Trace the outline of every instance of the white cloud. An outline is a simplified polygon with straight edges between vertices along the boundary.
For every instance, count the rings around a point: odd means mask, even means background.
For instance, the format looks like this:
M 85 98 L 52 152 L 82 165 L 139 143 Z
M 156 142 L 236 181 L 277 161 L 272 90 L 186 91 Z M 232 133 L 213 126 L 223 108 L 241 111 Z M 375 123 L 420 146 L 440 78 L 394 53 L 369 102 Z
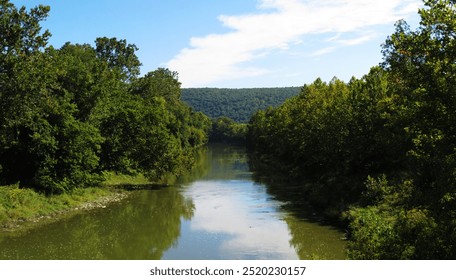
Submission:
M 333 47 L 328 47 L 321 49 L 314 52 L 310 54 L 310 57 L 316 57 L 321 56 L 332 52 L 337 48 Z
M 376 36 L 375 34 L 369 34 L 357 38 L 347 39 L 335 40 L 339 43 L 346 46 L 350 46 L 357 45 L 361 44 L 370 40 Z
M 354 39 L 342 39 L 344 33 L 365 31 L 377 25 L 391 24 L 411 13 L 415 13 L 421 4 L 421 0 L 384 0 L 380 1 L 346 0 L 260 0 L 256 13 L 230 16 L 222 15 L 218 18 L 222 25 L 233 31 L 222 34 L 210 34 L 204 37 L 195 37 L 191 38 L 189 47 L 182 50 L 171 60 L 166 63 L 166 67 L 179 72 L 179 77 L 184 87 L 204 86 L 214 82 L 263 75 L 270 70 L 254 67 L 247 67 L 246 64 L 277 50 L 286 50 L 292 46 L 305 41 L 305 35 L 329 33 L 336 33 L 332 40 L 344 45 L 353 45 L 363 43 L 371 39 L 373 35 L 367 35 Z M 320 51 L 314 52 L 314 56 L 334 51 L 334 47 L 322 47 Z

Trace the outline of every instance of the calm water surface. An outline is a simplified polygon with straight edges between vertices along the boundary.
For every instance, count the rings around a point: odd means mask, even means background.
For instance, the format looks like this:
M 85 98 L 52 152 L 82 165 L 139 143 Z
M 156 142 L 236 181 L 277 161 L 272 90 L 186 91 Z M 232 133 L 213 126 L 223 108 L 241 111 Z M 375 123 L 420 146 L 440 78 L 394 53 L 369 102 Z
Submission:
M 135 191 L 129 198 L 104 208 L 85 212 L 64 220 L 41 226 L 20 234 L 0 234 L 0 259 L 291 259 L 346 259 L 343 232 L 307 219 L 297 207 L 304 198 L 299 195 L 299 189 L 288 185 L 259 183 L 254 178 L 262 177 L 250 172 L 246 153 L 242 148 L 226 146 L 212 146 L 201 153 L 198 167 L 190 174 L 171 187 L 152 187 Z

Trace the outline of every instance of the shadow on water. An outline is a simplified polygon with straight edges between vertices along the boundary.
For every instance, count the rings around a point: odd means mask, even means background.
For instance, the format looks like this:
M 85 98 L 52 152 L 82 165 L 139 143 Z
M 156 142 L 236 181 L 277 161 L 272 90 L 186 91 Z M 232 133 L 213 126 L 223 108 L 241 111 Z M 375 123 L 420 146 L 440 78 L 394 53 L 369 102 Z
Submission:
M 306 198 L 308 194 L 302 183 L 289 178 L 286 174 L 280 173 L 275 169 L 257 160 L 253 155 L 249 154 L 249 168 L 253 171 L 252 175 L 252 179 L 256 182 L 265 186 L 268 194 L 274 199 L 284 203 L 280 206 L 287 214 L 284 219 L 288 226 L 291 236 L 290 244 L 294 247 L 300 259 L 346 259 L 345 241 L 345 230 L 336 223 L 326 220 L 322 215 L 318 214 Z M 334 234 L 339 237 L 334 239 Z

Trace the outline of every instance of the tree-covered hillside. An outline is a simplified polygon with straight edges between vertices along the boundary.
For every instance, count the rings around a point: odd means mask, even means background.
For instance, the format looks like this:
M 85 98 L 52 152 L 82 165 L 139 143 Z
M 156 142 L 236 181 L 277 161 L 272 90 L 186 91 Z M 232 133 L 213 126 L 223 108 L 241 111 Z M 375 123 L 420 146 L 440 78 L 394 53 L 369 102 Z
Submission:
M 223 116 L 228 117 L 238 122 L 247 123 L 253 114 L 258 110 L 264 110 L 270 106 L 275 107 L 281 105 L 286 99 L 296 95 L 300 92 L 300 87 L 285 87 L 281 88 L 261 88 L 239 89 L 204 88 L 192 88 L 182 89 L 182 100 L 188 104 L 196 110 L 204 113 L 211 118 L 217 118 Z

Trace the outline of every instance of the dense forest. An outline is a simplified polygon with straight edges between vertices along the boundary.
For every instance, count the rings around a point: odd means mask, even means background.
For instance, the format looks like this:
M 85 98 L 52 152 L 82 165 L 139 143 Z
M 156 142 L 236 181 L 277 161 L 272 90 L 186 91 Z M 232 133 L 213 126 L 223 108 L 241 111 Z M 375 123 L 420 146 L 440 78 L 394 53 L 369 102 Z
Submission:
M 302 179 L 307 196 L 314 206 L 330 215 L 342 215 L 348 224 L 349 234 L 349 257 L 357 259 L 456 259 L 456 24 L 456 14 L 455 1 L 445 0 L 425 1 L 426 6 L 419 11 L 421 18 L 419 27 L 413 31 L 405 21 L 399 21 L 394 32 L 382 46 L 383 62 L 359 80 L 354 78 L 347 83 L 334 79 L 328 83 L 317 79 L 314 83 L 304 86 L 299 95 L 288 100 L 280 107 L 257 112 L 250 121 L 249 137 L 251 146 L 260 159 L 296 178 Z
M 96 38 L 95 45 L 67 43 L 60 48 L 47 45 L 51 32 L 41 30 L 40 22 L 47 18 L 50 7 L 41 5 L 26 11 L 25 6 L 19 9 L 7 0 L 1 0 L 0 39 L 0 185 L 20 183 L 20 187 L 30 187 L 42 192 L 54 194 L 66 192 L 76 188 L 96 185 L 103 179 L 103 171 L 112 171 L 132 174 L 140 171 L 152 180 L 157 180 L 167 173 L 180 174 L 193 165 L 193 149 L 206 143 L 211 121 L 203 114 L 195 112 L 180 100 L 180 84 L 176 73 L 166 69 L 158 69 L 140 77 L 140 62 L 135 53 L 137 46 L 115 38 Z
M 285 87 L 283 88 L 257 88 L 235 89 L 211 88 L 186 88 L 182 89 L 182 99 L 196 111 L 202 112 L 211 118 L 227 117 L 239 123 L 248 123 L 252 115 L 258 110 L 263 110 L 271 106 L 275 107 L 280 105 L 287 99 L 298 94 L 301 87 Z

